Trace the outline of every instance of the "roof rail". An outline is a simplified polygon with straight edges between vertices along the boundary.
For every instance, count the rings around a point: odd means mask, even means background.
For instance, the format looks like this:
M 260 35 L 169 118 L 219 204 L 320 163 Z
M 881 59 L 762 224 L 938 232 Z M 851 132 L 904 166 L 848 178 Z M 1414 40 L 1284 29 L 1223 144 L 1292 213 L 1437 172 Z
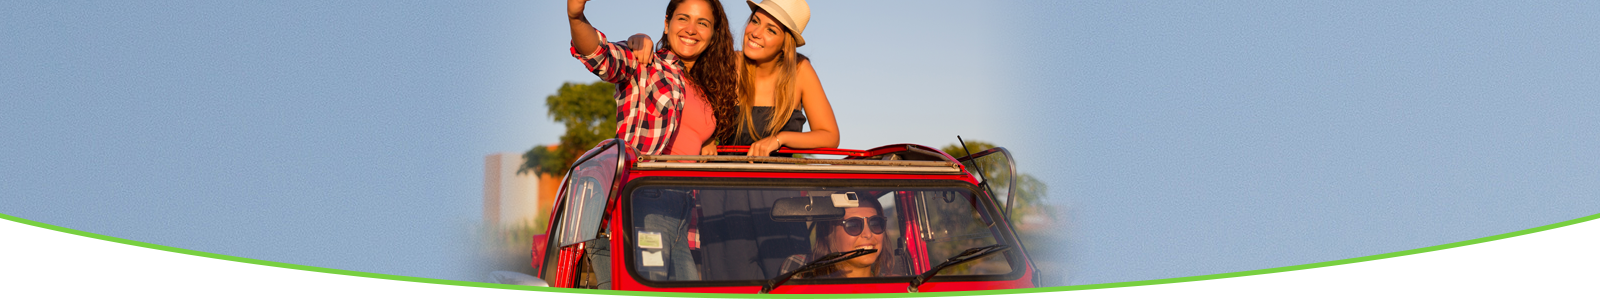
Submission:
M 864 159 L 836 159 L 719 155 L 640 155 L 635 166 L 635 170 L 688 170 L 711 171 L 760 171 L 805 172 L 874 173 L 919 174 L 959 174 L 963 171 L 958 163 L 945 161 L 878 160 Z

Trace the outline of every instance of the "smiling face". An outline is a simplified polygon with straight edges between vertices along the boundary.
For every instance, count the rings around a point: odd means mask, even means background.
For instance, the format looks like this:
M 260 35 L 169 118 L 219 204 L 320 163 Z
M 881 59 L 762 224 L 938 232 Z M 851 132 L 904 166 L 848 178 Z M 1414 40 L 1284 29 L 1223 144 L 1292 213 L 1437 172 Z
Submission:
M 706 48 L 712 38 L 716 20 L 710 3 L 704 0 L 688 0 L 678 4 L 665 21 L 665 29 L 664 36 L 674 54 L 686 62 L 694 62 Z
M 883 250 L 882 244 L 884 239 L 883 233 L 874 233 L 865 222 L 859 235 L 850 235 L 843 226 L 835 225 L 828 238 L 833 252 L 839 252 L 860 249 L 872 249 Z M 855 258 L 837 265 L 848 272 L 854 269 L 868 269 L 875 263 L 881 252 L 878 252 Z M 880 215 L 876 208 L 869 207 L 857 207 L 853 208 L 846 208 L 845 220 L 858 217 L 866 220 Z
M 746 57 L 759 62 L 764 62 L 772 59 L 786 47 L 789 38 L 786 29 L 769 14 L 761 10 L 757 10 L 752 15 L 745 27 L 742 51 Z

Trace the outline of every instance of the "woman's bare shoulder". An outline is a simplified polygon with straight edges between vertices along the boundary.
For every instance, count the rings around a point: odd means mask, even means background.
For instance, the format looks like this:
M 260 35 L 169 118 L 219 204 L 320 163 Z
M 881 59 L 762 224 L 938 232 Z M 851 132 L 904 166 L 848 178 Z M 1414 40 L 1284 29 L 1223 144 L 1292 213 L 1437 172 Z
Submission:
M 819 82 L 818 76 L 810 60 L 808 59 L 802 59 L 797 64 L 797 79 L 804 81 Z

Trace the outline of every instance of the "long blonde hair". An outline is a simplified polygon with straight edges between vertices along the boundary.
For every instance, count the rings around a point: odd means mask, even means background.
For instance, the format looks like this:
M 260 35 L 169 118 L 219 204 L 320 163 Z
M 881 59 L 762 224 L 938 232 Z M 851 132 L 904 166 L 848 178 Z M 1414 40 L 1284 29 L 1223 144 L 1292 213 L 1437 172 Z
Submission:
M 774 88 L 773 109 L 773 115 L 767 126 L 759 131 L 755 128 L 752 116 L 752 109 L 755 99 L 754 59 L 745 56 L 740 76 L 738 105 L 739 109 L 739 118 L 737 132 L 742 132 L 750 136 L 754 140 L 773 135 L 783 128 L 794 111 L 801 106 L 799 99 L 796 77 L 799 62 L 807 59 L 802 55 L 796 52 L 797 41 L 789 30 L 784 28 L 784 45 L 776 58 L 780 68 Z M 762 131 L 763 135 L 756 135 Z

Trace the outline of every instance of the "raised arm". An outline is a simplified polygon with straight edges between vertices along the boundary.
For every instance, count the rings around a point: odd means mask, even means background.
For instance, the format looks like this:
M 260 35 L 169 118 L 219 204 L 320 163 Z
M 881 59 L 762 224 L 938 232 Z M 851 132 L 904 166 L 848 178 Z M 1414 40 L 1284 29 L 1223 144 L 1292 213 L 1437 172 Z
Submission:
M 599 44 L 603 42 L 594 27 L 589 23 L 584 14 L 585 5 L 588 0 L 567 0 L 567 14 L 571 31 L 572 45 L 578 53 L 587 54 L 594 53 Z
M 606 36 L 589 24 L 584 13 L 585 0 L 568 0 L 568 15 L 572 39 L 572 55 L 579 60 L 594 74 L 602 80 L 613 83 L 621 83 L 635 77 L 645 61 L 638 58 L 639 52 L 632 51 L 641 47 L 631 47 L 629 42 L 621 42 L 609 43 L 605 42 Z M 642 48 L 648 49 L 649 44 L 645 43 Z M 642 53 L 649 53 L 647 49 Z M 643 37 L 648 40 L 648 35 Z
M 827 99 L 819 79 L 809 60 L 801 60 L 798 65 L 798 69 L 795 78 L 801 102 L 810 126 L 810 131 L 804 132 L 792 132 L 782 131 L 775 135 L 752 144 L 748 155 L 763 156 L 781 146 L 804 149 L 817 148 L 834 148 L 839 146 L 839 131 L 831 105 Z

